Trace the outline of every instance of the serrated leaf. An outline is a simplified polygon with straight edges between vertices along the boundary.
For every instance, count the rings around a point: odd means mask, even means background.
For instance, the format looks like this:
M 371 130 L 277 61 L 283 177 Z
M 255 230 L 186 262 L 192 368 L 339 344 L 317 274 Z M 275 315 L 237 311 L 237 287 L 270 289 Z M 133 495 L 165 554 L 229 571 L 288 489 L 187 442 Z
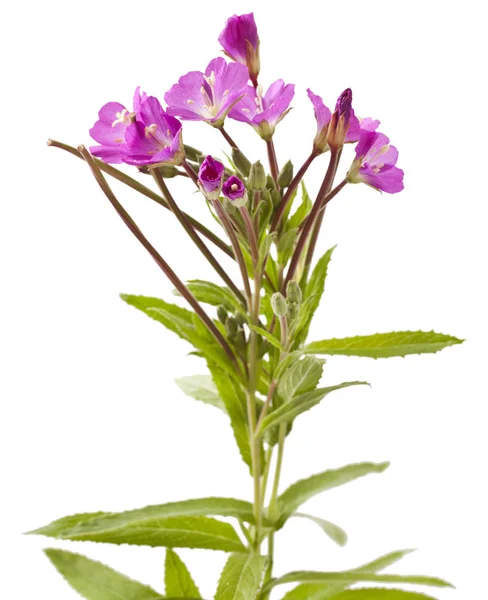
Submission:
M 101 517 L 109 516 L 112 513 L 106 512 L 96 512 L 92 513 L 81 513 L 60 518 L 47 525 L 32 531 L 26 532 L 26 535 L 43 535 L 49 537 L 58 538 L 62 537 L 63 532 L 70 530 L 74 527 L 83 523 L 88 522 Z
M 249 324 L 249 328 L 255 331 L 269 341 L 273 346 L 281 351 L 285 351 L 283 347 L 279 340 L 272 334 L 267 331 L 261 327 Z
M 222 572 L 215 597 L 215 600 L 254 600 L 259 589 L 267 563 L 267 559 L 262 556 L 236 553 L 230 556 Z
M 195 375 L 178 378 L 175 381 L 179 388 L 187 395 L 197 400 L 218 408 L 227 414 L 225 405 L 220 396 L 211 376 L 207 375 Z
M 154 600 L 162 598 L 155 590 L 120 573 L 99 562 L 90 559 L 84 556 L 63 550 L 51 548 L 45 550 L 45 554 L 71 587 L 87 600 Z
M 318 525 L 327 536 L 337 544 L 342 547 L 347 543 L 348 537 L 346 533 L 342 528 L 335 524 L 327 520 L 310 515 L 305 513 L 301 513 L 295 512 L 290 516 L 308 519 Z
M 369 385 L 365 382 L 355 381 L 353 382 L 346 382 L 333 386 L 317 389 L 295 397 L 286 404 L 280 406 L 270 414 L 263 419 L 260 431 L 263 432 L 283 422 L 288 422 L 293 421 L 296 417 L 312 408 L 321 402 L 324 397 L 334 391 L 348 387 L 359 385 Z
M 208 361 L 208 366 L 220 396 L 225 406 L 227 414 L 229 415 L 234 436 L 242 458 L 251 469 L 252 463 L 250 441 L 250 435 L 247 418 L 247 410 L 246 397 L 238 384 L 232 380 L 230 376 L 220 368 L 220 365 Z
M 286 227 L 287 229 L 291 229 L 299 226 L 307 216 L 311 210 L 313 204 L 305 186 L 305 184 L 302 180 L 301 184 L 302 196 L 302 200 L 296 211 L 291 216 L 288 221 Z
M 357 583 L 366 582 L 397 583 L 438 587 L 454 587 L 450 583 L 442 579 L 428 576 L 377 574 L 365 572 L 353 571 L 329 572 L 307 571 L 295 571 L 284 575 L 271 581 L 265 588 L 270 589 L 279 585 L 298 582 L 319 583 L 343 583 L 349 585 Z
M 412 592 L 398 589 L 376 588 L 365 588 L 363 589 L 347 590 L 337 595 L 333 596 L 334 600 L 436 600 L 431 596 L 416 592 Z
M 245 310 L 241 303 L 229 288 L 218 285 L 212 282 L 195 279 L 187 282 L 187 287 L 189 289 L 199 302 L 207 303 L 214 306 L 223 305 L 227 310 L 232 312 L 236 311 L 245 313 Z
M 304 352 L 314 354 L 355 356 L 375 358 L 401 357 L 412 354 L 434 353 L 453 345 L 461 343 L 465 341 L 448 335 L 432 332 L 412 331 L 403 331 L 337 339 L 323 340 L 310 343 L 304 348 Z
M 389 465 L 389 462 L 377 463 L 366 462 L 353 464 L 340 468 L 331 470 L 327 470 L 297 482 L 290 486 L 284 493 L 279 496 L 278 502 L 281 514 L 280 523 L 282 523 L 305 502 L 316 495 L 325 491 L 344 484 L 369 474 L 384 472 Z
M 302 343 L 306 340 L 312 319 L 320 303 L 325 287 L 325 282 L 329 265 L 335 246 L 325 253 L 318 261 L 306 286 L 304 296 L 304 301 L 301 305 L 294 336 L 294 340 L 298 345 Z
M 168 548 L 166 551 L 165 568 L 165 582 L 166 596 L 174 598 L 201 598 L 200 593 L 188 569 L 180 557 L 173 550 Z
M 225 513 L 229 516 L 236 516 L 240 511 L 231 509 L 233 504 L 240 506 L 242 502 L 216 498 L 216 499 L 204 499 L 149 507 L 132 511 L 111 514 L 80 523 L 69 529 L 61 529 L 55 533 L 51 525 L 29 533 L 78 541 L 89 541 L 119 544 L 125 544 L 159 547 L 183 547 L 219 550 L 227 552 L 238 552 L 244 549 L 239 537 L 234 529 L 230 524 L 204 516 L 194 516 L 205 512 L 208 514 Z M 214 500 L 215 508 L 204 507 L 205 502 L 211 504 L 210 500 Z M 247 507 L 241 514 L 247 514 Z
M 310 356 L 305 356 L 302 360 L 294 361 L 291 365 L 281 376 L 278 386 L 278 394 L 284 402 L 288 402 L 295 396 L 307 392 L 316 388 L 322 376 L 324 361 Z
M 334 597 L 345 589 L 348 585 L 340 584 L 323 583 L 317 584 L 304 583 L 298 585 L 284 596 L 282 600 L 324 600 Z M 356 571 L 363 572 L 376 572 L 386 568 L 398 561 L 406 555 L 413 551 L 409 549 L 389 553 L 378 558 L 357 568 L 352 570 L 352 572 Z

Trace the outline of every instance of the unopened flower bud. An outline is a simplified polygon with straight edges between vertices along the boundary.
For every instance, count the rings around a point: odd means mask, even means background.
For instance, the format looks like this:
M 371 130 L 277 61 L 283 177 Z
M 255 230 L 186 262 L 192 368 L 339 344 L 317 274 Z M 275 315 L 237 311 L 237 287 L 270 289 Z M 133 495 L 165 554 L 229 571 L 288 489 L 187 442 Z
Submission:
M 220 322 L 225 325 L 228 318 L 228 314 L 226 309 L 223 305 L 219 305 L 217 309 L 217 316 Z
M 178 169 L 174 166 L 170 165 L 164 165 L 157 168 L 163 178 L 172 178 L 176 177 L 179 173 Z
M 274 189 L 271 193 L 271 197 L 273 205 L 276 208 L 281 202 L 282 198 L 280 193 L 278 190 Z
M 225 326 L 228 337 L 232 339 L 233 338 L 237 335 L 239 328 L 239 327 L 236 321 L 233 317 L 228 317 L 226 321 Z
M 202 152 L 192 147 L 185 144 L 184 147 L 185 155 L 187 159 L 192 161 L 195 162 L 199 162 L 199 157 L 203 156 Z
M 233 162 L 239 171 L 243 176 L 248 177 L 250 173 L 251 165 L 250 161 L 247 158 L 238 148 L 232 148 L 232 158 Z
M 200 188 L 202 192 L 208 200 L 216 200 L 220 196 L 224 171 L 224 165 L 210 156 L 207 156 L 200 167 L 198 175 Z
M 248 199 L 247 192 L 246 188 L 244 184 L 239 178 L 235 176 L 230 176 L 225 182 L 222 187 L 222 192 L 225 197 L 230 201 L 233 206 L 239 208 L 245 205 Z
M 275 189 L 276 189 L 276 186 L 274 181 L 271 175 L 268 174 L 267 176 L 266 187 L 270 192 Z
M 274 314 L 278 317 L 282 317 L 286 315 L 288 311 L 288 305 L 286 300 L 280 292 L 275 292 L 271 297 L 271 306 Z
M 242 352 L 244 352 L 245 351 L 247 342 L 245 333 L 243 329 L 239 329 L 233 341 L 236 348 Z
M 255 162 L 257 163 L 252 164 L 249 175 L 248 184 L 250 189 L 259 191 L 263 190 L 266 186 L 266 174 L 263 166 L 260 161 Z
M 328 134 L 327 141 L 330 148 L 337 149 L 342 147 L 345 141 L 351 118 L 354 113 L 352 107 L 352 91 L 348 88 L 340 95 L 337 101 L 335 110 L 332 115 L 328 130 Z
M 289 159 L 282 168 L 278 176 L 278 184 L 281 188 L 285 188 L 289 186 L 293 178 L 293 164 Z
M 253 13 L 239 15 L 234 15 L 227 20 L 225 27 L 219 37 L 219 41 L 228 57 L 235 61 L 247 66 L 249 71 L 249 75 L 253 85 L 257 85 L 257 80 L 260 69 L 259 43 L 259 38 Z
M 237 312 L 235 316 L 235 319 L 239 326 L 242 327 L 247 321 L 247 320 L 244 314 L 240 312 Z
M 292 280 L 288 282 L 286 290 L 287 292 L 287 300 L 291 303 L 300 304 L 302 301 L 302 291 L 299 285 L 296 281 Z

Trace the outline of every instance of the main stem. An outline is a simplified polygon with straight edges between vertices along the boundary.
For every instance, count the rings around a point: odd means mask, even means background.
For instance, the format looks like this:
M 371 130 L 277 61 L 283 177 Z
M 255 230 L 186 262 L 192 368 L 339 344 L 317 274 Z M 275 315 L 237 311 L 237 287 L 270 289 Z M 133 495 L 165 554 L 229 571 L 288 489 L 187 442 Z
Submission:
M 266 141 L 267 148 L 268 158 L 271 175 L 273 179 L 277 189 L 279 190 L 278 180 L 279 170 L 275 148 L 274 143 L 272 138 Z

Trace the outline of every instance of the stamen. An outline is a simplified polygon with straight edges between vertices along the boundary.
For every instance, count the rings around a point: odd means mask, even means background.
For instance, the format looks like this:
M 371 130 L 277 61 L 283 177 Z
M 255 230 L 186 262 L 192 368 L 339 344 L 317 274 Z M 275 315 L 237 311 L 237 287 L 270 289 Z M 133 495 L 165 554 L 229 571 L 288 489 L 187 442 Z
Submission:
M 233 192 L 237 191 L 239 186 L 237 186 L 239 185 L 235 183 L 231 185 L 231 191 L 233 191 Z
M 155 124 L 151 124 L 150 126 L 146 126 L 145 129 L 145 137 L 148 138 L 154 135 L 157 129 L 157 125 Z
M 187 99 L 187 104 L 188 104 L 190 105 L 195 103 L 194 100 L 190 99 Z
M 118 124 L 121 123 L 125 123 L 129 122 L 130 118 L 129 117 L 129 111 L 126 109 L 124 109 L 120 112 L 116 112 L 116 117 L 117 117 L 112 123 L 112 127 L 114 127 Z

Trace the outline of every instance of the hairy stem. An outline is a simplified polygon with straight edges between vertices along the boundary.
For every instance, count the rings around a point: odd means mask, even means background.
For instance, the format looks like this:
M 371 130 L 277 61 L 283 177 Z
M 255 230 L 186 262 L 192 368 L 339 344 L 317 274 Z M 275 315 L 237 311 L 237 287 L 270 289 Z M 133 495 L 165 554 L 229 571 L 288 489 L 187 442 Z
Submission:
M 169 210 L 170 208 L 164 199 L 152 190 L 126 174 L 110 165 L 98 159 L 92 157 L 92 159 L 100 170 L 142 194 Z M 183 211 L 184 216 L 188 219 L 192 226 L 231 258 L 235 258 L 233 253 L 229 246 L 215 234 L 198 221 Z M 76 148 L 55 140 L 48 140 L 48 146 L 59 148 L 83 160 L 82 154 Z
M 87 163 L 95 178 L 100 187 L 125 224 L 152 257 L 181 295 L 189 303 L 206 327 L 223 349 L 229 358 L 235 365 L 239 372 L 241 372 L 237 357 L 213 321 L 207 314 L 196 299 L 171 268 L 168 264 L 147 239 L 129 214 L 123 207 L 117 199 L 105 179 L 101 171 L 91 155 L 84 146 L 80 146 L 79 151 Z

